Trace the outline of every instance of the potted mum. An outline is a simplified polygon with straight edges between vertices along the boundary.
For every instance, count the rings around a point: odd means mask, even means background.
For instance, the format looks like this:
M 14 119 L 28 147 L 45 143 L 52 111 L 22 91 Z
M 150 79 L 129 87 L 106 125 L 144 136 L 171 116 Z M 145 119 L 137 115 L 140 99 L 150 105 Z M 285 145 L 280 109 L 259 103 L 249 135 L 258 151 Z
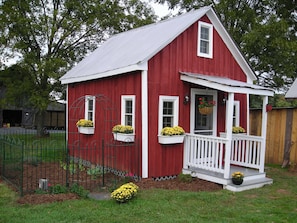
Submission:
M 241 185 L 243 182 L 244 175 L 243 173 L 238 171 L 239 172 L 233 172 L 232 175 L 232 183 L 236 185 Z
M 161 130 L 161 134 L 159 135 L 158 136 L 158 140 L 160 144 L 171 144 L 182 143 L 184 139 L 185 133 L 184 129 L 182 127 L 178 126 L 173 126 L 175 127 L 165 127 Z
M 215 101 L 206 101 L 205 98 L 201 97 L 199 99 L 199 106 L 198 104 L 199 111 L 201 114 L 206 115 L 211 114 L 213 110 L 213 106 L 215 106 Z
M 76 125 L 78 128 L 79 133 L 84 134 L 94 134 L 94 125 L 93 121 L 84 119 L 80 119 L 76 124 Z
M 113 137 L 114 135 L 114 140 L 118 141 L 127 142 L 134 142 L 135 138 L 134 130 L 132 126 L 126 125 L 115 125 L 112 129 Z

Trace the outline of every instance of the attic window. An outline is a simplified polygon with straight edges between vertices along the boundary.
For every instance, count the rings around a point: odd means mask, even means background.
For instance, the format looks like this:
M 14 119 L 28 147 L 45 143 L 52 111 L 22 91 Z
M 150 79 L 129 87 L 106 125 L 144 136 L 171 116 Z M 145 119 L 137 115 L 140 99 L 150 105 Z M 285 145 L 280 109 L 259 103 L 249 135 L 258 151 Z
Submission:
M 213 57 L 213 27 L 211 24 L 203 22 L 199 22 L 198 25 L 198 56 L 202 57 L 211 58 Z

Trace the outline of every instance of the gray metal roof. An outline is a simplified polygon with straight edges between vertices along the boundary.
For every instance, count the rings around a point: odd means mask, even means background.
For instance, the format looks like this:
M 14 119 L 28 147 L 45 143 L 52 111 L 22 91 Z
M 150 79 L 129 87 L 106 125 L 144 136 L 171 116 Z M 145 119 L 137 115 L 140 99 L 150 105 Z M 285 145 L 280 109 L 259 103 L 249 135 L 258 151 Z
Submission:
M 110 38 L 91 54 L 85 58 L 69 71 L 60 79 L 62 84 L 66 84 L 96 79 L 100 78 L 137 70 L 147 70 L 147 62 L 150 59 L 190 26 L 206 14 L 209 18 L 240 65 L 250 79 L 254 79 L 255 77 L 253 72 L 240 52 L 226 31 L 213 10 L 210 6 L 206 6 L 194 11 L 163 21 L 153 24 L 145 26 L 115 35 Z
M 226 92 L 240 93 L 249 94 L 255 94 L 260 95 L 273 96 L 275 92 L 271 89 L 256 85 L 224 77 L 212 76 L 199 74 L 195 74 L 187 72 L 180 72 L 181 74 L 181 80 L 196 84 L 210 88 L 211 88 L 219 90 Z
M 285 98 L 296 98 L 297 100 L 297 77 L 295 80 L 288 91 L 285 96 Z

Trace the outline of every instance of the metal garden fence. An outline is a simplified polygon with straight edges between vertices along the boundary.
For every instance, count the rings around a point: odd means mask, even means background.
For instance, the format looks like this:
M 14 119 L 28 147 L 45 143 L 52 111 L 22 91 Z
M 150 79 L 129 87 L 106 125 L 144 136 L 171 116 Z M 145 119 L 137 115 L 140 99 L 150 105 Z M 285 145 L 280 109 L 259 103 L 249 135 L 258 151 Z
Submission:
M 47 190 L 50 186 L 61 185 L 69 187 L 75 184 L 82 186 L 86 189 L 91 191 L 100 190 L 104 187 L 112 188 L 128 174 L 130 178 L 138 178 L 140 175 L 140 168 L 139 163 L 140 159 L 139 146 L 135 143 L 130 143 L 104 142 L 104 140 L 94 142 L 87 146 L 81 147 L 79 141 L 74 145 L 67 145 L 65 131 L 49 131 L 49 136 L 44 138 L 36 138 L 35 130 L 28 130 L 20 128 L 2 129 L 0 131 L 0 173 L 1 177 L 12 185 L 21 195 L 33 193 L 39 190 Z M 121 160 L 127 160 L 128 158 L 131 162 L 121 162 Z

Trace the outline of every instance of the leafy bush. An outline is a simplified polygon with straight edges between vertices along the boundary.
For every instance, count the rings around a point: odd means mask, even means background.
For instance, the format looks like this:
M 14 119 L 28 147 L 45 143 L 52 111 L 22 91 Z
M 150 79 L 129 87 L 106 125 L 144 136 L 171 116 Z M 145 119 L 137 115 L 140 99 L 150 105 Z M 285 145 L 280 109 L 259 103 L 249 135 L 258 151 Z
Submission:
M 178 175 L 178 180 L 182 182 L 187 182 L 188 183 L 192 182 L 192 178 L 193 179 L 191 175 L 189 174 L 184 174 L 182 173 Z
M 70 189 L 70 192 L 73 193 L 77 194 L 79 197 L 86 198 L 88 197 L 89 191 L 84 189 L 82 186 L 80 186 L 76 183 L 72 185 Z

